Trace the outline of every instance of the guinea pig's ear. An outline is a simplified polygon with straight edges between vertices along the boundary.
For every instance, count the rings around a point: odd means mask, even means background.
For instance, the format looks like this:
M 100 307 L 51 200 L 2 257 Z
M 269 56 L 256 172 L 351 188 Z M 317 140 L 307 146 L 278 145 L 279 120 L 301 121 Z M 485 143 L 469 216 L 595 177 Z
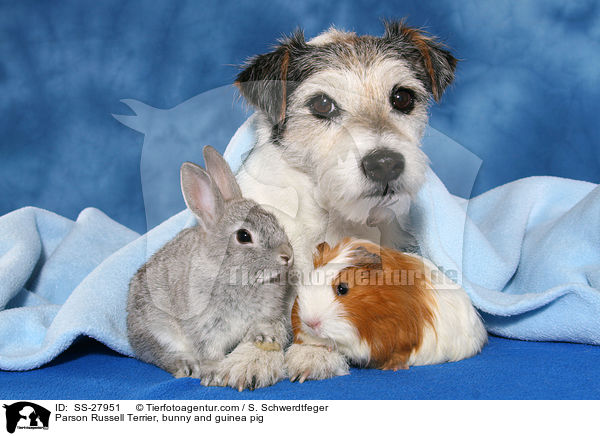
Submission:
M 326 263 L 325 259 L 331 250 L 331 248 L 327 242 L 320 242 L 316 247 L 316 251 L 313 255 L 313 264 L 314 268 L 318 268 Z
M 366 268 L 376 269 L 380 269 L 382 264 L 381 256 L 377 253 L 368 250 L 363 246 L 357 246 L 353 251 L 353 265 L 357 267 Z
M 281 40 L 279 45 L 272 52 L 255 56 L 247 62 L 244 69 L 237 76 L 235 83 L 243 97 L 251 104 L 267 114 L 271 122 L 275 125 L 283 123 L 285 119 L 288 97 L 295 88 L 303 75 L 303 68 L 294 68 L 293 59 L 309 49 L 301 30 L 297 30 L 294 34 Z
M 401 55 L 411 61 L 415 58 L 418 69 L 421 73 L 424 84 L 435 100 L 439 102 L 445 89 L 454 79 L 454 73 L 458 60 L 439 42 L 432 36 L 421 30 L 407 26 L 404 20 L 399 21 L 384 21 L 385 31 L 383 40 L 394 47 Z
M 327 242 L 322 242 L 318 244 L 316 248 L 318 253 L 322 255 L 330 251 L 331 248 Z

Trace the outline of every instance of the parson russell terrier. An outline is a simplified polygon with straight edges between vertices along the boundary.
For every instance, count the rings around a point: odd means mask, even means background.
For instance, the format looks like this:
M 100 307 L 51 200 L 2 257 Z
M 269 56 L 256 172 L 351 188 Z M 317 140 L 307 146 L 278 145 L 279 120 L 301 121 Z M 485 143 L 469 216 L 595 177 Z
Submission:
M 439 101 L 445 89 L 453 80 L 457 61 L 435 38 L 400 21 L 385 22 L 384 36 L 362 36 L 332 28 L 307 42 L 301 31 L 281 40 L 272 52 L 253 57 L 239 74 L 235 83 L 243 96 L 255 109 L 256 143 L 245 159 L 236 176 L 244 196 L 254 200 L 274 213 L 286 231 L 294 251 L 295 267 L 300 274 L 300 290 L 306 279 L 311 277 L 313 249 L 324 240 L 333 246 L 345 237 L 361 238 L 389 247 L 406 250 L 416 249 L 416 241 L 410 233 L 409 211 L 412 201 L 424 182 L 429 160 L 421 149 L 421 141 L 428 119 L 428 107 L 432 100 Z M 315 359 L 302 352 L 300 361 L 321 369 L 336 354 L 324 347 Z M 318 370 L 318 377 L 305 373 L 301 377 L 323 378 L 341 373 L 336 365 L 329 365 L 327 371 Z M 286 355 L 286 364 L 291 374 L 299 369 L 290 368 L 290 349 Z
M 256 110 L 257 137 L 255 146 L 236 175 L 245 196 L 271 208 L 285 228 L 294 249 L 297 268 L 301 271 L 312 267 L 312 252 L 317 244 L 324 241 L 334 244 L 344 237 L 352 236 L 367 239 L 392 247 L 405 249 L 414 245 L 409 229 L 408 214 L 411 202 L 423 183 L 429 160 L 420 148 L 423 133 L 428 120 L 428 106 L 432 100 L 439 101 L 446 87 L 452 82 L 457 61 L 435 38 L 400 21 L 385 22 L 384 36 L 358 35 L 333 28 L 306 42 L 301 30 L 281 40 L 272 52 L 253 57 L 239 74 L 235 83 L 243 96 Z M 293 195 L 274 195 L 273 186 Z M 385 231 L 391 221 L 395 223 L 391 231 Z

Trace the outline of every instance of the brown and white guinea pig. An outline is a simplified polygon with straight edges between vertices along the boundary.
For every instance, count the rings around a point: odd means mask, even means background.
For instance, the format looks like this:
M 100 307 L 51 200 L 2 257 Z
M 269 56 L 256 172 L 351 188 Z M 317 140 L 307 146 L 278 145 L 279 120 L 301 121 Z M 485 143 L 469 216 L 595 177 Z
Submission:
M 468 358 L 478 353 L 487 341 L 487 334 L 484 325 L 465 291 L 451 280 L 429 261 L 419 256 L 388 249 L 368 241 L 347 238 L 332 248 L 326 243 L 320 243 L 313 258 L 314 268 L 308 284 L 300 284 L 292 312 L 292 323 L 294 338 L 287 361 L 290 378 L 324 378 L 347 373 L 347 366 L 330 353 L 337 353 L 353 365 L 385 369 L 405 369 L 412 365 L 434 364 Z

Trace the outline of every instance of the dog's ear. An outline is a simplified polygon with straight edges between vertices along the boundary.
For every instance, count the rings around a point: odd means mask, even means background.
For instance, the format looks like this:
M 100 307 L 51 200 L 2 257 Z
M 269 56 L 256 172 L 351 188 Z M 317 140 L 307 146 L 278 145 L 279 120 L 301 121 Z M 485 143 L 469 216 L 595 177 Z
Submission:
M 385 31 L 383 39 L 397 46 L 400 51 L 406 50 L 406 44 L 412 45 L 416 50 L 419 55 L 421 64 L 424 70 L 425 85 L 436 101 L 440 100 L 443 93 L 447 86 L 453 81 L 457 60 L 445 47 L 442 43 L 438 42 L 434 37 L 421 30 L 407 26 L 404 20 L 399 21 L 384 21 Z
M 266 113 L 274 124 L 282 123 L 285 118 L 287 102 L 288 97 L 295 87 L 293 80 L 298 80 L 290 70 L 290 64 L 292 59 L 308 48 L 302 30 L 297 30 L 292 36 L 282 39 L 274 51 L 251 58 L 246 64 L 245 68 L 238 74 L 235 83 L 243 97 L 251 104 Z

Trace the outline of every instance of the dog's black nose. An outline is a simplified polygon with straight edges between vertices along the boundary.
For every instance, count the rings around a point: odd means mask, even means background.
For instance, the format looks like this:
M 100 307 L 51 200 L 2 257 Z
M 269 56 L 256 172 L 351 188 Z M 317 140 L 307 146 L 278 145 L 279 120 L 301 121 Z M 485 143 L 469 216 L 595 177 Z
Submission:
M 405 166 L 405 159 L 403 155 L 397 152 L 387 149 L 376 149 L 365 156 L 362 160 L 362 167 L 366 177 L 373 181 L 383 184 L 387 184 L 389 182 L 398 178 L 403 171 Z

